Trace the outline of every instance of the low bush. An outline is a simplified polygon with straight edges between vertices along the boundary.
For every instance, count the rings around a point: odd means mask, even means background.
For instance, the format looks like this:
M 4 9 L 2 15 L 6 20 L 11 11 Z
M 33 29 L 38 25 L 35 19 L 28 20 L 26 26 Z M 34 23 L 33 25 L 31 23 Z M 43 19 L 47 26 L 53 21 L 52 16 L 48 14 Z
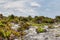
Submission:
M 36 29 L 37 33 L 47 32 L 46 31 L 46 30 L 40 27 L 41 28 L 38 28 Z

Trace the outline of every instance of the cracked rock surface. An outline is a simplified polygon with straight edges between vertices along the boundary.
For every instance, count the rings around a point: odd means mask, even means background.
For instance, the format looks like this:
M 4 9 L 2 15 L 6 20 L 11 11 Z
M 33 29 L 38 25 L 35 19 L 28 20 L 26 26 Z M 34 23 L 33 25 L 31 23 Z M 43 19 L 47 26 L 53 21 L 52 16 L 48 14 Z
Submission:
M 29 32 L 28 33 L 25 37 L 24 35 L 24 40 L 60 40 L 60 28 L 55 28 L 53 29 L 48 29 L 48 31 L 46 32 L 41 33 L 37 34 L 35 28 L 34 31 L 32 29 L 27 31 L 31 31 Z

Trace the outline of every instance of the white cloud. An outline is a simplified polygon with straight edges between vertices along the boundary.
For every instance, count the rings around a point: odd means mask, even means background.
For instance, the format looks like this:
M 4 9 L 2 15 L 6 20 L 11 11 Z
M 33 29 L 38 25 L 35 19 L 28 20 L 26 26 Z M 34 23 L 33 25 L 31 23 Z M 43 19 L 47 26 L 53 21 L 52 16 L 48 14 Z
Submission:
M 36 2 L 31 2 L 31 6 L 34 7 L 40 7 L 41 5 Z
M 22 15 L 22 16 L 27 16 L 28 15 L 34 16 L 39 14 L 37 14 L 37 11 L 33 9 L 32 9 L 32 6 L 36 7 L 37 8 L 37 7 L 40 7 L 40 5 L 37 2 L 34 1 L 33 3 L 32 0 L 17 0 L 17 1 L 13 1 L 13 0 L 10 1 L 10 0 L 8 1 L 8 0 L 0 0 L 0 4 L 1 2 L 6 4 L 0 6 L 0 8 L 2 8 L 2 10 L 4 10 L 4 11 L 2 11 L 3 14 L 10 15 L 10 14 L 16 14 L 21 16 Z M 29 5 L 27 5 L 27 2 Z M 30 5 L 30 6 L 29 5 Z
M 1 3 L 7 2 L 4 0 L 0 0 L 0 4 Z
M 5 8 L 22 8 L 26 5 L 24 5 L 24 1 L 17 1 L 15 2 L 10 2 L 5 4 L 4 7 Z
M 35 10 L 31 9 L 26 9 L 22 8 L 24 9 L 14 9 L 22 13 L 19 14 L 23 13 L 21 14 L 24 14 L 25 16 L 29 15 L 33 16 L 37 15 L 37 12 Z

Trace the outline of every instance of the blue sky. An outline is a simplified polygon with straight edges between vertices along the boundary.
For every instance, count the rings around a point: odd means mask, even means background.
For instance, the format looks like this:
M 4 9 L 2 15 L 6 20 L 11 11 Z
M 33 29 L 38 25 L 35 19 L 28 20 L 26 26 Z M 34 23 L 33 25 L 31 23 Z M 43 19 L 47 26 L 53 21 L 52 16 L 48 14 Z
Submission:
M 59 17 L 60 13 L 60 0 L 0 0 L 0 13 L 1 13 L 6 16 L 13 14 L 17 16 L 30 16 L 28 15 L 35 16 L 45 16 L 53 18 L 58 15 Z

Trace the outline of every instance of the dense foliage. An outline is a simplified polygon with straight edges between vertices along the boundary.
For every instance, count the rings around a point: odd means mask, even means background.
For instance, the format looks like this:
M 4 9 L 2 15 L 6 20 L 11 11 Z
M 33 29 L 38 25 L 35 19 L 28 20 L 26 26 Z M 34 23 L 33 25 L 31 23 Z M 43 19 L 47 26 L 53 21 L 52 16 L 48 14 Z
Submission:
M 60 16 L 56 16 L 56 18 L 54 19 L 42 16 L 35 16 L 34 18 L 30 16 L 26 17 L 21 17 L 23 16 L 17 17 L 19 16 L 9 15 L 8 17 L 4 16 L 1 14 L 0 15 L 0 37 L 5 38 L 7 38 L 7 40 L 14 38 L 12 37 L 17 37 L 24 36 L 26 33 L 23 31 L 29 29 L 30 26 L 42 26 L 48 24 L 52 24 L 56 22 L 60 22 Z M 12 27 L 11 23 L 19 24 L 20 28 L 19 26 L 17 30 L 15 30 L 11 29 L 11 25 Z M 38 28 L 37 30 L 38 34 L 39 32 L 43 32 L 46 31 L 42 28 Z M 49 28 L 52 28 L 50 25 Z M 12 36 L 11 37 L 11 35 L 12 35 Z

